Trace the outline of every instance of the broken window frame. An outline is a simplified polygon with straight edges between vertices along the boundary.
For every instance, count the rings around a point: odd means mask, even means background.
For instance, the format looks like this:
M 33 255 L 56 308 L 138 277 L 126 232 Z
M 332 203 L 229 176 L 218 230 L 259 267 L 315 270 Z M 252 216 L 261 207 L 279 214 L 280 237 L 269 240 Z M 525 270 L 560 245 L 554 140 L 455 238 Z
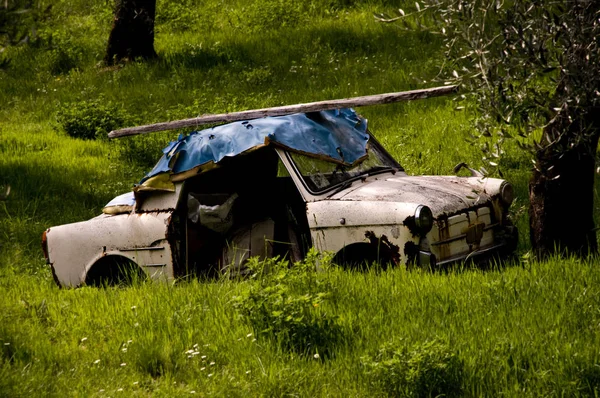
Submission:
M 285 155 L 293 171 L 297 176 L 302 185 L 310 194 L 319 196 L 340 188 L 345 186 L 353 181 L 368 176 L 388 172 L 405 171 L 369 132 L 370 137 L 367 146 L 367 157 L 354 165 L 349 167 L 334 162 L 316 158 L 291 151 L 285 151 Z M 299 159 L 306 160 L 313 163 L 318 162 L 329 165 L 333 168 L 332 175 L 338 173 L 347 175 L 347 177 L 333 183 L 319 187 L 314 180 L 307 174 L 303 172 Z M 373 160 L 374 156 L 378 157 L 381 164 L 368 167 L 363 169 L 364 165 Z M 326 181 L 331 181 L 319 171 L 318 175 Z M 348 172 L 355 170 L 352 174 Z

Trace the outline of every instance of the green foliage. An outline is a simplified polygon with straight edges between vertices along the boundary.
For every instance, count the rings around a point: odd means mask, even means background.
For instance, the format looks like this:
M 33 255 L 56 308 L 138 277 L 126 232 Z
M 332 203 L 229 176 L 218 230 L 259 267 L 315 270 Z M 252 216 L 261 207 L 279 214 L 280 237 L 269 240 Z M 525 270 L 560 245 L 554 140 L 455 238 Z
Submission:
M 45 60 L 51 74 L 56 75 L 66 74 L 72 70 L 80 68 L 84 59 L 86 50 L 82 47 L 80 42 L 73 38 L 71 32 L 58 31 L 48 35 L 41 40 L 47 42 L 44 46 L 48 48 L 48 53 Z
M 431 341 L 416 345 L 410 350 L 404 345 L 400 346 L 388 343 L 382 346 L 374 357 L 363 359 L 366 370 L 375 385 L 391 396 L 406 397 L 458 397 L 463 396 L 463 380 L 464 366 L 462 360 L 446 345 L 436 341 Z
M 323 308 L 329 294 L 329 286 L 316 272 L 317 263 L 321 267 L 326 267 L 329 260 L 318 254 L 315 250 L 311 250 L 306 259 L 291 266 L 287 260 L 270 259 L 262 261 L 255 258 L 249 264 L 254 282 L 249 289 L 237 298 L 235 304 L 237 309 L 249 322 L 257 336 L 274 341 L 283 349 L 307 356 L 324 359 L 332 356 L 343 337 L 342 329 L 337 318 Z
M 137 118 L 132 116 L 118 104 L 101 96 L 96 99 L 63 104 L 58 110 L 56 119 L 61 129 L 71 137 L 86 140 L 93 140 L 97 139 L 106 140 L 109 132 L 115 129 L 136 124 Z M 169 143 L 169 138 L 176 139 L 176 134 L 149 135 L 120 138 L 109 143 L 115 155 L 123 161 L 143 167 L 147 170 L 153 166 L 162 155 L 162 149 Z
M 37 25 L 44 19 L 48 17 L 51 7 L 46 5 L 45 8 L 42 1 L 24 0 L 5 0 L 0 7 L 0 50 L 3 46 L 20 44 L 35 39 Z
M 166 147 L 169 142 L 169 137 L 176 139 L 175 135 L 172 134 L 168 135 L 148 135 L 119 138 L 110 143 L 113 147 L 120 160 L 126 162 L 131 163 L 144 168 L 148 172 L 157 162 L 163 154 L 162 150 Z
M 187 0 L 175 2 L 173 1 L 165 1 L 157 0 L 156 20 L 155 22 L 158 27 L 163 25 L 167 28 L 172 31 L 182 32 L 191 29 L 202 21 L 201 15 L 208 12 L 205 8 L 205 6 L 192 0 Z
M 5 0 L 0 7 L 0 71 L 7 68 L 10 65 L 11 59 L 5 52 L 6 48 L 10 46 L 16 46 L 37 41 L 37 28 L 40 23 L 50 16 L 51 5 L 44 7 L 43 2 L 31 0 Z
M 74 138 L 93 140 L 99 138 L 104 138 L 112 130 L 123 126 L 127 120 L 128 116 L 119 105 L 102 97 L 97 99 L 80 101 L 72 103 L 63 104 L 58 111 L 56 119 L 63 131 L 70 136 Z
M 198 1 L 202 19 L 188 30 L 183 22 L 162 22 L 156 33 L 157 62 L 128 64 L 124 67 L 102 68 L 95 65 L 102 59 L 112 18 L 112 1 L 55 0 L 51 18 L 39 27 L 76 45 L 83 54 L 76 67 L 60 75 L 53 74 L 47 45 L 7 47 L 11 67 L 0 71 L 0 183 L 11 186 L 10 196 L 0 203 L 0 321 L 0 396 L 193 396 L 245 396 L 372 397 L 376 392 L 359 359 L 378 350 L 383 342 L 402 335 L 409 353 L 431 340 L 448 342 L 464 363 L 463 395 L 520 397 L 593 395 L 598 388 L 600 267 L 597 260 L 586 262 L 554 259 L 543 263 L 532 261 L 498 271 L 456 270 L 441 274 L 395 269 L 377 273 L 345 273 L 333 268 L 309 277 L 319 279 L 319 288 L 300 288 L 285 277 L 286 297 L 296 297 L 311 317 L 323 313 L 344 329 L 343 338 L 328 362 L 309 360 L 279 345 L 276 335 L 255 333 L 248 317 L 233 307 L 232 297 L 244 297 L 252 287 L 257 293 L 260 279 L 238 281 L 147 283 L 125 288 L 57 289 L 40 250 L 40 234 L 49 227 L 94 218 L 111 198 L 126 191 L 144 175 L 137 158 L 143 150 L 152 164 L 160 157 L 160 150 L 179 133 L 156 133 L 110 141 L 73 139 L 52 129 L 58 108 L 81 99 L 100 98 L 122 107 L 131 124 L 150 123 L 192 116 L 426 87 L 439 72 L 438 36 L 401 32 L 372 22 L 372 13 L 384 7 L 409 9 L 415 1 L 319 1 L 302 23 L 271 31 L 250 31 L 232 22 L 232 14 L 243 16 L 249 2 L 212 0 Z M 360 109 L 373 132 L 410 174 L 448 174 L 459 161 L 479 165 L 480 150 L 462 139 L 471 132 L 466 113 L 455 112 L 453 102 L 443 98 Z M 507 142 L 504 173 L 516 188 L 519 203 L 526 203 L 530 161 L 515 145 Z M 317 308 L 299 300 L 306 293 L 326 292 Z M 179 8 L 172 0 L 158 1 L 158 17 L 162 7 Z M 527 237 L 526 215 L 517 219 L 523 237 Z M 523 239 L 521 250 L 529 249 Z
M 408 27 L 411 21 L 418 21 L 420 28 L 435 30 L 444 38 L 444 78 L 447 82 L 461 85 L 462 98 L 469 97 L 473 101 L 465 101 L 462 106 L 474 107 L 477 112 L 476 126 L 485 156 L 484 160 L 494 168 L 498 166 L 498 159 L 504 154 L 500 146 L 506 138 L 521 137 L 518 142 L 522 149 L 535 153 L 553 153 L 559 156 L 574 147 L 583 152 L 596 152 L 593 137 L 600 134 L 600 126 L 594 116 L 600 100 L 596 92 L 600 79 L 600 48 L 597 44 L 600 28 L 597 16 L 600 11 L 599 3 L 591 1 L 582 2 L 535 0 L 512 2 L 500 2 L 493 0 L 481 0 L 466 2 L 459 0 L 426 0 L 407 11 L 399 10 L 396 19 L 383 14 L 379 19 L 386 22 L 398 21 Z M 549 164 L 536 164 L 536 169 L 552 178 L 556 176 L 556 170 L 552 170 L 553 158 Z M 421 24 L 426 15 L 430 16 L 427 28 Z M 497 145 L 490 145 L 489 138 L 493 138 Z
M 244 18 L 253 30 L 258 31 L 266 29 L 269 30 L 295 26 L 303 21 L 304 3 L 291 0 L 267 0 L 265 1 L 258 1 L 251 3 L 246 12 Z

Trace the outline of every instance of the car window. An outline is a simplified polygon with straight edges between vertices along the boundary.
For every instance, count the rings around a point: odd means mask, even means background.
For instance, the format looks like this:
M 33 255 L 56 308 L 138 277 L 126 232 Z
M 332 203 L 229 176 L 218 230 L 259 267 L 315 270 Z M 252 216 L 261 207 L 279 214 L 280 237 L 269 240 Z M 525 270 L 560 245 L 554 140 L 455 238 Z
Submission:
M 287 169 L 281 160 L 281 158 L 278 163 L 278 168 L 277 177 L 291 177 L 288 170 Z
M 301 175 L 308 188 L 313 192 L 320 192 L 325 191 L 337 185 L 360 176 L 379 171 L 392 169 L 400 169 L 398 165 L 383 151 L 376 145 L 371 142 L 367 146 L 367 157 L 359 163 L 349 167 L 336 163 L 325 160 L 312 157 L 293 152 L 289 152 L 290 157 Z

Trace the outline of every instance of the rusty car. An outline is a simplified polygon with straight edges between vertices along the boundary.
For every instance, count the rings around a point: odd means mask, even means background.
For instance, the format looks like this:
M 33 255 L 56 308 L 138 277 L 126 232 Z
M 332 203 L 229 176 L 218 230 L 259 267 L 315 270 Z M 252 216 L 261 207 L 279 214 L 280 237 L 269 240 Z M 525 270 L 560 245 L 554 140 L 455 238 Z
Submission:
M 350 108 L 239 121 L 190 133 L 169 144 L 155 167 L 131 191 L 115 198 L 104 207 L 101 215 L 86 221 L 48 228 L 42 236 L 44 255 L 59 286 L 93 285 L 122 280 L 124 269 L 131 266 L 142 276 L 167 280 L 195 274 L 215 275 L 225 272 L 243 272 L 248 258 L 284 257 L 293 262 L 303 259 L 311 248 L 332 253 L 334 263 L 350 267 L 373 262 L 385 264 L 440 268 L 452 263 L 465 261 L 486 262 L 491 256 L 512 253 L 516 248 L 517 232 L 507 214 L 514 197 L 512 185 L 503 179 L 487 178 L 471 169 L 471 176 L 410 176 L 370 133 L 365 119 Z

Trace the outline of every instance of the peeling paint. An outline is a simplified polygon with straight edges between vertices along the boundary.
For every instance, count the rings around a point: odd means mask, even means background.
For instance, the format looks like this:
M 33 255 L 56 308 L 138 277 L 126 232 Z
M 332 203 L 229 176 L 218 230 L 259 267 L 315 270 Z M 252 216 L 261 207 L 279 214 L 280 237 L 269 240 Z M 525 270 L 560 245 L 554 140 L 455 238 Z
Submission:
M 391 260 L 395 264 L 399 264 L 400 260 L 400 255 L 398 246 L 390 242 L 386 235 L 382 235 L 378 238 L 373 231 L 366 231 L 365 236 L 369 241 L 371 245 L 373 245 L 378 249 L 379 257 Z
M 418 237 L 420 234 L 416 225 L 416 220 L 414 215 L 410 215 L 412 216 L 408 216 L 403 222 L 403 225 L 407 227 L 411 232 L 413 235 L 413 237 Z
M 406 257 L 407 261 L 407 264 L 412 265 L 416 265 L 417 263 L 418 256 L 419 252 L 419 248 L 417 244 L 413 241 L 409 241 L 405 243 L 404 248 L 404 253 Z

